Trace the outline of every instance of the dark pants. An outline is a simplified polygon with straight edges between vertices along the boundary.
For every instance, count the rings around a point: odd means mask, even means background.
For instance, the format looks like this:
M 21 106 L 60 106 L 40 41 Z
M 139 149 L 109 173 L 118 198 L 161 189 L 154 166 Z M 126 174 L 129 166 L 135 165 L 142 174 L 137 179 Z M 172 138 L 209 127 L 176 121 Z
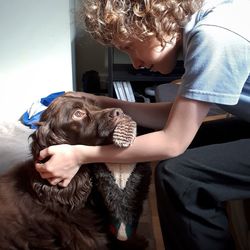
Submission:
M 178 157 L 160 162 L 156 170 L 155 178 L 158 208 L 164 242 L 167 250 L 225 250 L 234 249 L 234 244 L 230 233 L 225 206 L 225 201 L 236 199 L 250 198 L 250 124 L 245 122 L 233 119 L 210 122 L 206 123 L 201 127 L 189 149 L 184 153 Z

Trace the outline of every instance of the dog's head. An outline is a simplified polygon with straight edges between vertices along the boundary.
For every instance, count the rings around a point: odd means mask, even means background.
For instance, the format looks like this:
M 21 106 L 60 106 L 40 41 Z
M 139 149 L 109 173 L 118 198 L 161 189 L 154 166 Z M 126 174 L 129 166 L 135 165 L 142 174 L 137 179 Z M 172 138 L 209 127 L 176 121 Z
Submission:
M 32 135 L 31 151 L 34 158 L 36 160 L 41 150 L 51 145 L 66 144 L 77 145 L 75 144 L 94 145 L 99 145 L 114 144 L 121 147 L 127 147 L 132 143 L 136 135 L 136 124 L 129 116 L 125 115 L 121 109 L 114 108 L 106 109 L 102 109 L 89 100 L 83 97 L 76 97 L 68 95 L 64 95 L 55 99 L 43 113 L 38 124 L 38 129 Z M 57 186 L 51 186 L 46 180 L 42 180 L 37 172 L 32 181 L 32 185 L 34 190 L 42 202 L 43 201 L 57 202 L 63 205 L 67 205 L 71 208 L 83 204 L 87 199 L 92 187 L 90 175 L 87 168 L 81 167 L 78 173 L 66 188 L 61 188 Z
M 125 115 L 121 109 L 114 108 L 106 109 L 102 109 L 89 100 L 85 98 L 83 98 L 64 95 L 55 99 L 43 113 L 38 124 L 38 129 L 33 136 L 32 155 L 37 156 L 40 150 L 51 145 L 64 144 L 68 144 L 101 145 L 114 143 L 115 144 L 122 147 L 128 147 L 132 142 L 136 133 L 136 124 L 129 116 Z

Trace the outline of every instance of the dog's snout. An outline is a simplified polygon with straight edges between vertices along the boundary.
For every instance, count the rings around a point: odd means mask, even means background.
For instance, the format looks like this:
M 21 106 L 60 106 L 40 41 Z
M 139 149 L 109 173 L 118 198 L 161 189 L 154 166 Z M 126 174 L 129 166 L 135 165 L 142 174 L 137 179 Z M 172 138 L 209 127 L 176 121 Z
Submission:
M 110 114 L 111 117 L 113 118 L 124 115 L 124 114 L 122 110 L 118 108 L 114 109 L 113 109 Z

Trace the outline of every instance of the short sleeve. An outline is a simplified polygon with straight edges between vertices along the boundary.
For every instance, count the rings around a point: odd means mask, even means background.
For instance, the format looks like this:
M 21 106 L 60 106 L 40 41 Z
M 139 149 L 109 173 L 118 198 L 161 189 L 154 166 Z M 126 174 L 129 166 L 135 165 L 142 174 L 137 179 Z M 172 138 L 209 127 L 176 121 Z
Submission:
M 180 92 L 181 95 L 187 98 L 225 105 L 234 105 L 238 103 L 243 86 L 249 75 L 250 69 L 250 48 L 249 41 L 229 30 L 212 25 L 201 25 L 194 29 L 188 39 L 186 40 L 184 58 L 185 73 L 183 76 Z

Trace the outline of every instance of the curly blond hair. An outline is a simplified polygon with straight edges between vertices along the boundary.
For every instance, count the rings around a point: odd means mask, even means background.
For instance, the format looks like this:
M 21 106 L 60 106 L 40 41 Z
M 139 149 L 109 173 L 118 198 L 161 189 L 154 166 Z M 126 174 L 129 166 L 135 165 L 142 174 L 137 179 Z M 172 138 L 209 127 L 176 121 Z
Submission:
M 90 33 L 92 37 L 101 43 L 107 45 L 114 45 L 115 41 L 128 41 L 134 38 L 138 39 L 142 41 L 147 37 L 151 36 L 155 36 L 163 45 L 169 42 L 174 38 L 178 37 L 181 29 L 189 19 L 191 15 L 201 7 L 203 0 L 84 0 L 79 11 L 80 20 L 84 22 L 85 29 Z

